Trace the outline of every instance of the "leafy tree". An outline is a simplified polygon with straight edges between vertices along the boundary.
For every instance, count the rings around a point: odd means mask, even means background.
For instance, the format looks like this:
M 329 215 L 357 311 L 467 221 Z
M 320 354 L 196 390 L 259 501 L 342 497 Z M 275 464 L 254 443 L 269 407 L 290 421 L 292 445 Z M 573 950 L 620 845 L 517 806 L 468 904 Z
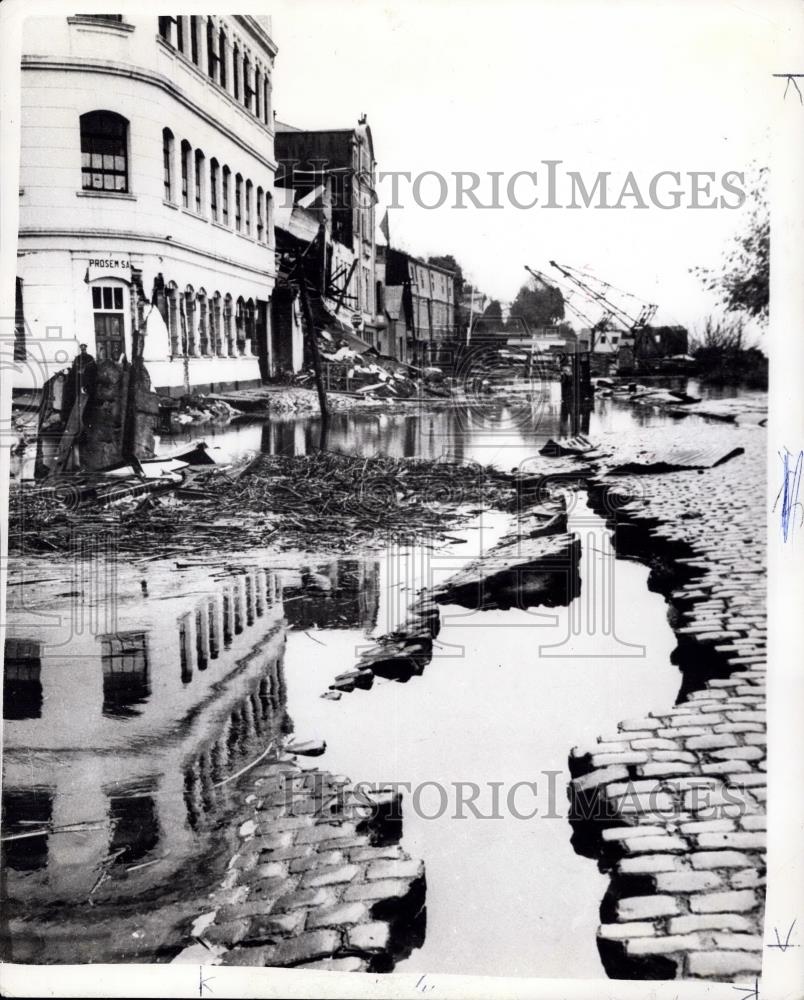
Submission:
M 492 299 L 487 306 L 483 313 L 483 319 L 490 321 L 502 323 L 502 309 L 501 304 L 497 299 Z
M 699 277 L 707 288 L 717 292 L 726 310 L 730 312 L 742 312 L 764 323 L 768 318 L 769 297 L 770 221 L 767 191 L 767 168 L 761 168 L 754 189 L 746 228 L 736 239 L 727 252 L 721 271 L 698 266 L 692 269 Z
M 564 301 L 562 293 L 557 287 L 543 283 L 531 281 L 520 288 L 511 306 L 511 321 L 520 318 L 524 319 L 531 329 L 553 325 L 556 321 L 564 318 Z

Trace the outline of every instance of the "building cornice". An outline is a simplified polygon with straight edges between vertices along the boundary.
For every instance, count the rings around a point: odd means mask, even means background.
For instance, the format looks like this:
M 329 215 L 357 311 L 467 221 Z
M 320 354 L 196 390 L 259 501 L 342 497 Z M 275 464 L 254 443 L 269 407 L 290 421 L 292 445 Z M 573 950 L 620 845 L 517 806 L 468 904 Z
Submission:
M 19 239 L 64 239 L 71 242 L 63 247 L 48 247 L 43 249 L 66 250 L 74 254 L 81 251 L 81 244 L 76 240 L 116 239 L 130 242 L 157 244 L 161 256 L 169 255 L 168 251 L 174 249 L 200 256 L 220 264 L 246 271 L 263 278 L 276 279 L 275 267 L 268 269 L 255 266 L 234 258 L 221 255 L 159 234 L 135 233 L 123 229 L 82 227 L 78 228 L 23 227 L 19 228 Z M 274 265 L 274 249 L 270 247 L 262 247 L 270 256 Z M 28 249 L 20 245 L 18 249 L 18 255 L 26 253 Z
M 278 48 L 272 39 L 257 21 L 254 16 L 246 15 L 234 15 L 233 19 L 242 27 L 250 33 L 259 44 L 269 51 L 272 57 L 277 56 Z
M 165 76 L 153 71 L 111 61 L 68 57 L 59 57 L 22 55 L 22 70 L 29 70 L 97 73 L 103 75 L 116 76 L 139 81 L 159 88 L 260 162 L 268 169 L 275 172 L 277 165 L 276 161 L 261 154 L 246 142 L 238 133 L 222 123 L 219 119 L 198 106 L 175 84 Z M 262 127 L 261 123 L 254 123 L 268 136 L 273 136 L 272 130 Z

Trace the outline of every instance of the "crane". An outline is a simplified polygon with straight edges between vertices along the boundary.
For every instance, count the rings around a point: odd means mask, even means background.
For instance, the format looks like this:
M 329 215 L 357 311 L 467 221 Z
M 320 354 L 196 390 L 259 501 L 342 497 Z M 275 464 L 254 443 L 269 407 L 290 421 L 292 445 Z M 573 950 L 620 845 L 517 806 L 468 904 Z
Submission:
M 566 280 L 578 288 L 585 297 L 601 306 L 604 310 L 604 318 L 599 322 L 604 323 L 612 319 L 622 326 L 623 330 L 634 338 L 634 355 L 637 356 L 640 336 L 656 313 L 658 306 L 640 299 L 631 293 L 617 287 L 591 274 L 567 265 L 561 265 L 551 260 L 550 265 L 558 270 Z M 634 306 L 630 306 L 632 313 L 611 301 L 613 292 L 634 301 Z M 591 349 L 595 348 L 593 339 Z M 599 323 L 596 328 L 601 328 Z
M 549 277 L 542 272 L 525 264 L 525 269 L 533 276 L 535 280 L 559 290 L 562 294 L 565 306 L 586 325 L 590 328 L 592 340 L 590 350 L 594 349 L 595 336 L 597 332 L 605 327 L 606 317 L 596 322 L 573 303 L 571 297 L 577 293 L 576 289 L 569 286 L 564 282 Z

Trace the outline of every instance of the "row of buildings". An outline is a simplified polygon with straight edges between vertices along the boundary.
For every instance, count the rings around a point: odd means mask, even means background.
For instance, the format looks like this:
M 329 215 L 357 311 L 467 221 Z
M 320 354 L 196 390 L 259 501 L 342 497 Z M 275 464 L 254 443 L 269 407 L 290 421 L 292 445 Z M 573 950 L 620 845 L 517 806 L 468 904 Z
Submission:
M 144 359 L 154 388 L 167 395 L 245 387 L 301 369 L 305 363 L 303 310 L 299 298 L 299 275 L 303 272 L 311 289 L 317 327 L 333 341 L 417 364 L 432 360 L 456 338 L 455 273 L 377 242 L 376 157 L 366 118 L 349 128 L 305 132 L 275 120 L 272 85 L 276 52 L 268 16 L 183 16 L 65 15 L 27 20 L 23 39 L 19 224 L 14 357 L 17 387 L 33 389 L 71 362 L 82 342 L 98 360 L 130 357 L 133 326 L 144 333 Z

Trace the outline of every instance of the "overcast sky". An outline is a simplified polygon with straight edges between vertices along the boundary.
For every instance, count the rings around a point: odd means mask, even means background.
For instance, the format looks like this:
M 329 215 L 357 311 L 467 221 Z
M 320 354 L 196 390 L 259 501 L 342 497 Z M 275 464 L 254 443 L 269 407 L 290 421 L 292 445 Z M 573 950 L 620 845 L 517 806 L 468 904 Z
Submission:
M 276 0 L 271 7 L 274 40 L 279 44 L 273 101 L 279 118 L 302 128 L 349 127 L 363 111 L 369 116 L 379 171 L 504 172 L 504 182 L 517 171 L 538 171 L 539 188 L 518 187 L 522 201 L 541 191 L 542 160 L 562 160 L 562 170 L 577 170 L 591 183 L 598 171 L 610 171 L 617 192 L 630 169 L 647 199 L 649 181 L 659 171 L 744 171 L 769 161 L 768 101 L 778 99 L 774 47 L 786 9 L 784 5 L 716 2 L 525 2 L 521 0 L 406 0 L 394 3 L 359 0 Z M 656 321 L 695 326 L 716 304 L 688 269 L 695 264 L 717 265 L 732 234 L 745 222 L 746 212 L 725 209 L 621 210 L 579 209 L 454 209 L 454 185 L 446 205 L 430 211 L 415 205 L 409 185 L 400 183 L 402 208 L 389 211 L 392 243 L 417 254 L 452 253 L 482 289 L 509 300 L 526 277 L 524 263 L 548 271 L 550 258 L 586 269 L 661 306 Z M 389 180 L 381 184 L 379 218 L 392 199 Z M 421 189 L 429 204 L 438 199 L 438 189 L 433 182 Z M 486 179 L 477 192 L 487 201 L 491 182 Z

